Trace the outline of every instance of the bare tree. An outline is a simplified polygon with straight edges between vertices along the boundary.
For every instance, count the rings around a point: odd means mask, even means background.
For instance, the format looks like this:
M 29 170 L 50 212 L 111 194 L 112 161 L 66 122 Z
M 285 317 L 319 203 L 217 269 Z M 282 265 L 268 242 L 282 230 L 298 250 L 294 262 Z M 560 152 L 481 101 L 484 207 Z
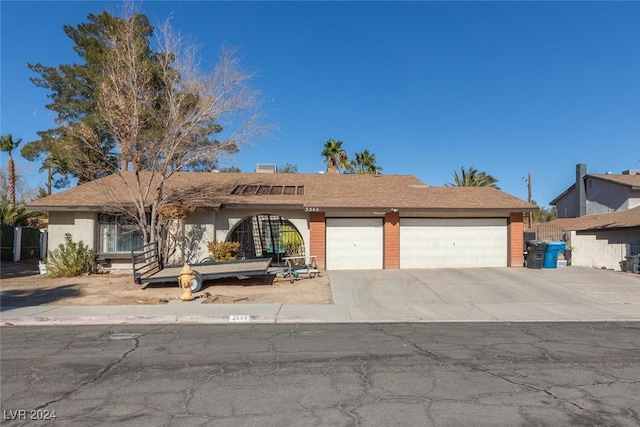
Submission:
M 120 150 L 121 166 L 118 173 L 127 191 L 126 199 L 114 194 L 114 200 L 120 201 L 113 208 L 129 214 L 142 229 L 144 243 L 161 243 L 162 229 L 169 219 L 161 218 L 163 209 L 171 201 L 171 194 L 165 190 L 167 181 L 176 171 L 213 170 L 221 155 L 237 152 L 241 143 L 246 143 L 266 129 L 258 125 L 258 92 L 249 87 L 248 82 L 251 76 L 242 69 L 234 51 L 222 49 L 217 67 L 209 73 L 203 73 L 200 69 L 195 47 L 173 29 L 167 21 L 159 27 L 157 38 L 158 52 L 151 51 L 149 42 L 140 31 L 146 19 L 144 15 L 137 14 L 133 6 L 129 4 L 120 25 L 114 25 L 105 36 L 108 47 L 96 96 L 100 116 Z M 74 124 L 69 129 L 89 147 L 95 147 L 98 136 L 89 128 Z

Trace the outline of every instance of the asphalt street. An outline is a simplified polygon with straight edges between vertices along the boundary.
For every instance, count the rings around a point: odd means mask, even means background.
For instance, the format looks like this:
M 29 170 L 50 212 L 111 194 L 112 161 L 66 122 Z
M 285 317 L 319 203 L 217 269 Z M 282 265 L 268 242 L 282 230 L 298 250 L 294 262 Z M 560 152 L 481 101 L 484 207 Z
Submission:
M 1 389 L 2 425 L 109 426 L 117 425 L 156 426 L 472 426 L 639 426 L 640 416 L 640 322 L 477 323 L 411 323 L 163 325 L 4 326 L 0 333 L 2 376 Z

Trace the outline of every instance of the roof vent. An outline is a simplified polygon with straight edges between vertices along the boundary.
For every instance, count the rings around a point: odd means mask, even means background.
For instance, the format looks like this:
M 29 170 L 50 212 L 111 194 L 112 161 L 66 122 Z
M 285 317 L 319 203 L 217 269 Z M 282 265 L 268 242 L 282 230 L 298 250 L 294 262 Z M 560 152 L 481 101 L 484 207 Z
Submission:
M 276 173 L 278 167 L 274 164 L 257 164 L 256 167 L 256 173 Z

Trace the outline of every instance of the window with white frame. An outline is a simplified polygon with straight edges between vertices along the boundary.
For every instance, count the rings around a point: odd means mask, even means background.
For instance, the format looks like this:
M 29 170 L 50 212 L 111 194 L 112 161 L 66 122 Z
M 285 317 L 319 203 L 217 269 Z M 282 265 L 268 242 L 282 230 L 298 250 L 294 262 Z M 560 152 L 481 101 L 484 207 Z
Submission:
M 101 214 L 99 217 L 99 253 L 129 253 L 133 250 L 140 250 L 143 246 L 143 239 L 142 232 L 139 227 L 132 219 L 122 215 L 117 215 Z

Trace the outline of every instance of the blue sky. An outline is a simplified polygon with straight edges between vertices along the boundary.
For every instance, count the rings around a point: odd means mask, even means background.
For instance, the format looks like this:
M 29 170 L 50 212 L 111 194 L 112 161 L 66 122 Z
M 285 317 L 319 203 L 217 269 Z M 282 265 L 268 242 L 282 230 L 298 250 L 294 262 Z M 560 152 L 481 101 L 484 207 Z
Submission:
M 256 163 L 297 164 L 299 172 L 312 173 L 325 169 L 320 153 L 327 139 L 341 140 L 349 155 L 367 149 L 375 154 L 384 174 L 412 174 L 435 187 L 453 181 L 453 172 L 472 166 L 497 178 L 502 191 L 527 200 L 527 173 L 532 173 L 532 198 L 544 207 L 574 182 L 576 163 L 586 163 L 590 174 L 640 169 L 640 2 L 285 2 L 145 1 L 140 8 L 156 24 L 172 14 L 172 25 L 198 42 L 203 68 L 212 68 L 222 44 L 238 48 L 244 69 L 257 73 L 251 84 L 262 92 L 267 120 L 277 128 L 252 146 L 245 147 L 225 166 L 237 166 L 246 172 L 254 171 Z M 36 131 L 54 127 L 54 115 L 45 108 L 47 92 L 31 84 L 27 62 L 55 66 L 77 61 L 70 42 L 61 27 L 86 22 L 87 13 L 118 12 L 121 2 L 1 1 L 1 110 L 0 135 L 10 133 L 26 142 L 37 138 Z M 37 173 L 40 165 L 24 161 L 18 154 L 16 158 L 19 170 L 30 179 L 30 186 L 44 186 L 46 176 Z M 6 156 L 3 152 L 2 166 L 6 168 Z

